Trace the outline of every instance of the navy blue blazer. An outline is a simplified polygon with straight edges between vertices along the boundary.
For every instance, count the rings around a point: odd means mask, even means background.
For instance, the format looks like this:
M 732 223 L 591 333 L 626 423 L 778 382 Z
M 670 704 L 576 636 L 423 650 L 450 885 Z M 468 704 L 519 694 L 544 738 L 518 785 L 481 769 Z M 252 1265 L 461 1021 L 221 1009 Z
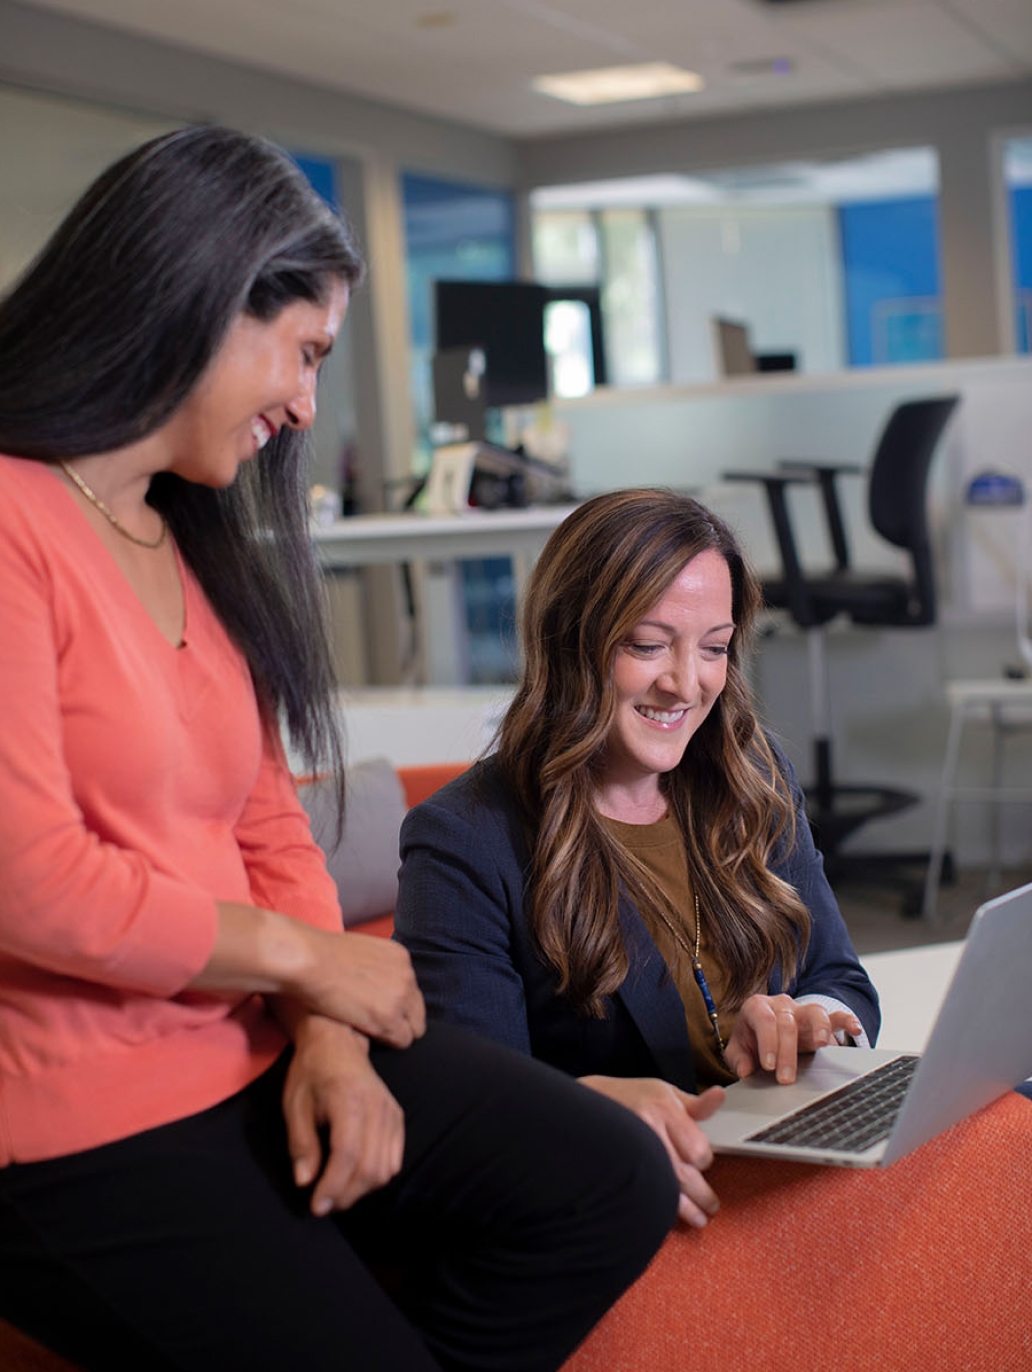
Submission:
M 394 934 L 410 951 L 430 1017 L 459 1024 L 545 1061 L 572 1075 L 658 1076 L 694 1093 L 696 1085 L 684 1008 L 676 986 L 636 907 L 625 896 L 618 911 L 631 967 L 624 983 L 608 1001 L 605 1019 L 587 1018 L 556 993 L 557 975 L 543 961 L 531 939 L 524 886 L 531 856 L 516 807 L 490 758 L 465 773 L 408 813 L 401 829 L 401 871 Z M 775 971 L 768 993 L 823 994 L 844 1002 L 858 1015 L 873 1045 L 880 1023 L 877 994 L 858 960 L 802 813 L 802 797 L 789 767 L 799 812 L 795 846 L 772 870 L 794 886 L 811 913 L 812 931 L 805 961 L 793 983 L 783 988 Z

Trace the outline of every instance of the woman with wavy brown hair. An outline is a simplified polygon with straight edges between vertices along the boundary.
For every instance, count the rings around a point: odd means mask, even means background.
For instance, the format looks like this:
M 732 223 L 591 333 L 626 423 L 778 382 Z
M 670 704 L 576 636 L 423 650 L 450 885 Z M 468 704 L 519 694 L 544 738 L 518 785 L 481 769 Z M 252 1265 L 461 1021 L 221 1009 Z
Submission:
M 701 1226 L 717 1202 L 703 1176 L 712 1154 L 697 1122 L 720 1106 L 720 1086 L 762 1069 L 794 1081 L 798 1055 L 838 1039 L 872 1043 L 879 1025 L 876 994 L 857 959 L 806 824 L 801 793 L 790 765 L 758 723 L 742 665 L 762 595 L 731 530 L 697 501 L 667 490 L 619 490 L 587 500 L 553 533 L 533 571 L 521 610 L 523 669 L 493 754 L 408 815 L 403 831 L 397 931 L 413 958 L 430 1016 L 461 1023 L 550 1062 L 632 1109 L 661 1135 L 681 1182 L 681 1216 Z

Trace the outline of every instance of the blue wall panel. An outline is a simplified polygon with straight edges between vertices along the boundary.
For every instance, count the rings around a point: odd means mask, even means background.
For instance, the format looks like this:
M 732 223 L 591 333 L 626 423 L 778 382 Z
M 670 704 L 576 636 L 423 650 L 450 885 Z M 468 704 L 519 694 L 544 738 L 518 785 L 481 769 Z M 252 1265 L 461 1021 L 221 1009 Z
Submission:
M 1032 186 L 1019 186 L 1012 188 L 1010 196 L 1011 224 L 1011 246 L 1015 294 L 1026 293 L 1032 296 Z M 1032 351 L 1032 322 L 1029 317 L 1032 312 L 1032 302 L 1028 309 L 1021 309 L 1019 300 L 1016 310 L 1016 339 L 1018 351 L 1026 353 Z
M 432 283 L 435 279 L 506 280 L 515 276 L 515 208 L 512 194 L 408 173 L 402 179 L 412 345 L 418 349 L 431 349 L 433 342 Z
M 292 157 L 316 190 L 334 209 L 339 208 L 335 163 L 329 159 L 293 153 Z
M 936 197 L 927 196 L 840 205 L 838 213 L 844 277 L 849 365 L 862 366 L 933 359 L 942 356 L 941 326 L 937 308 L 928 311 L 927 302 L 938 302 L 939 288 Z

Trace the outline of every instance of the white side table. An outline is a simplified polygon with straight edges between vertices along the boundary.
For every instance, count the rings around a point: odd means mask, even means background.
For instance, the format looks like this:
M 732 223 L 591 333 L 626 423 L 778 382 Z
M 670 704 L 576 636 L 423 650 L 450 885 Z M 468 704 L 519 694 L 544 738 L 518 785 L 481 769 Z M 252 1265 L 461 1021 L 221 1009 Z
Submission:
M 949 731 L 934 816 L 931 847 L 923 901 L 923 915 L 927 920 L 935 918 L 942 864 L 947 848 L 951 806 L 954 801 L 978 801 L 991 803 L 993 866 L 989 879 L 998 881 L 1001 865 L 998 814 L 998 804 L 1010 802 L 1032 803 L 1032 787 L 1003 787 L 1002 782 L 1003 745 L 1008 734 L 1032 728 L 1032 680 L 953 680 L 945 685 L 950 710 Z M 986 787 L 962 787 L 955 784 L 964 727 L 970 719 L 987 718 L 992 731 L 992 758 L 990 784 Z

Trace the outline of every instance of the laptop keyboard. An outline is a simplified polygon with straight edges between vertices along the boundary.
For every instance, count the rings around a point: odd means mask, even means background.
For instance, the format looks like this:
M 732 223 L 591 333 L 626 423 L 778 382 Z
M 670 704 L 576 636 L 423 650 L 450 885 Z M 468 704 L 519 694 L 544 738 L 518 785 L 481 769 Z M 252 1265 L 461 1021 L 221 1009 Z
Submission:
M 825 1149 L 849 1153 L 863 1152 L 889 1135 L 920 1057 L 913 1055 L 898 1058 L 847 1084 L 779 1121 L 748 1137 L 749 1141 Z

